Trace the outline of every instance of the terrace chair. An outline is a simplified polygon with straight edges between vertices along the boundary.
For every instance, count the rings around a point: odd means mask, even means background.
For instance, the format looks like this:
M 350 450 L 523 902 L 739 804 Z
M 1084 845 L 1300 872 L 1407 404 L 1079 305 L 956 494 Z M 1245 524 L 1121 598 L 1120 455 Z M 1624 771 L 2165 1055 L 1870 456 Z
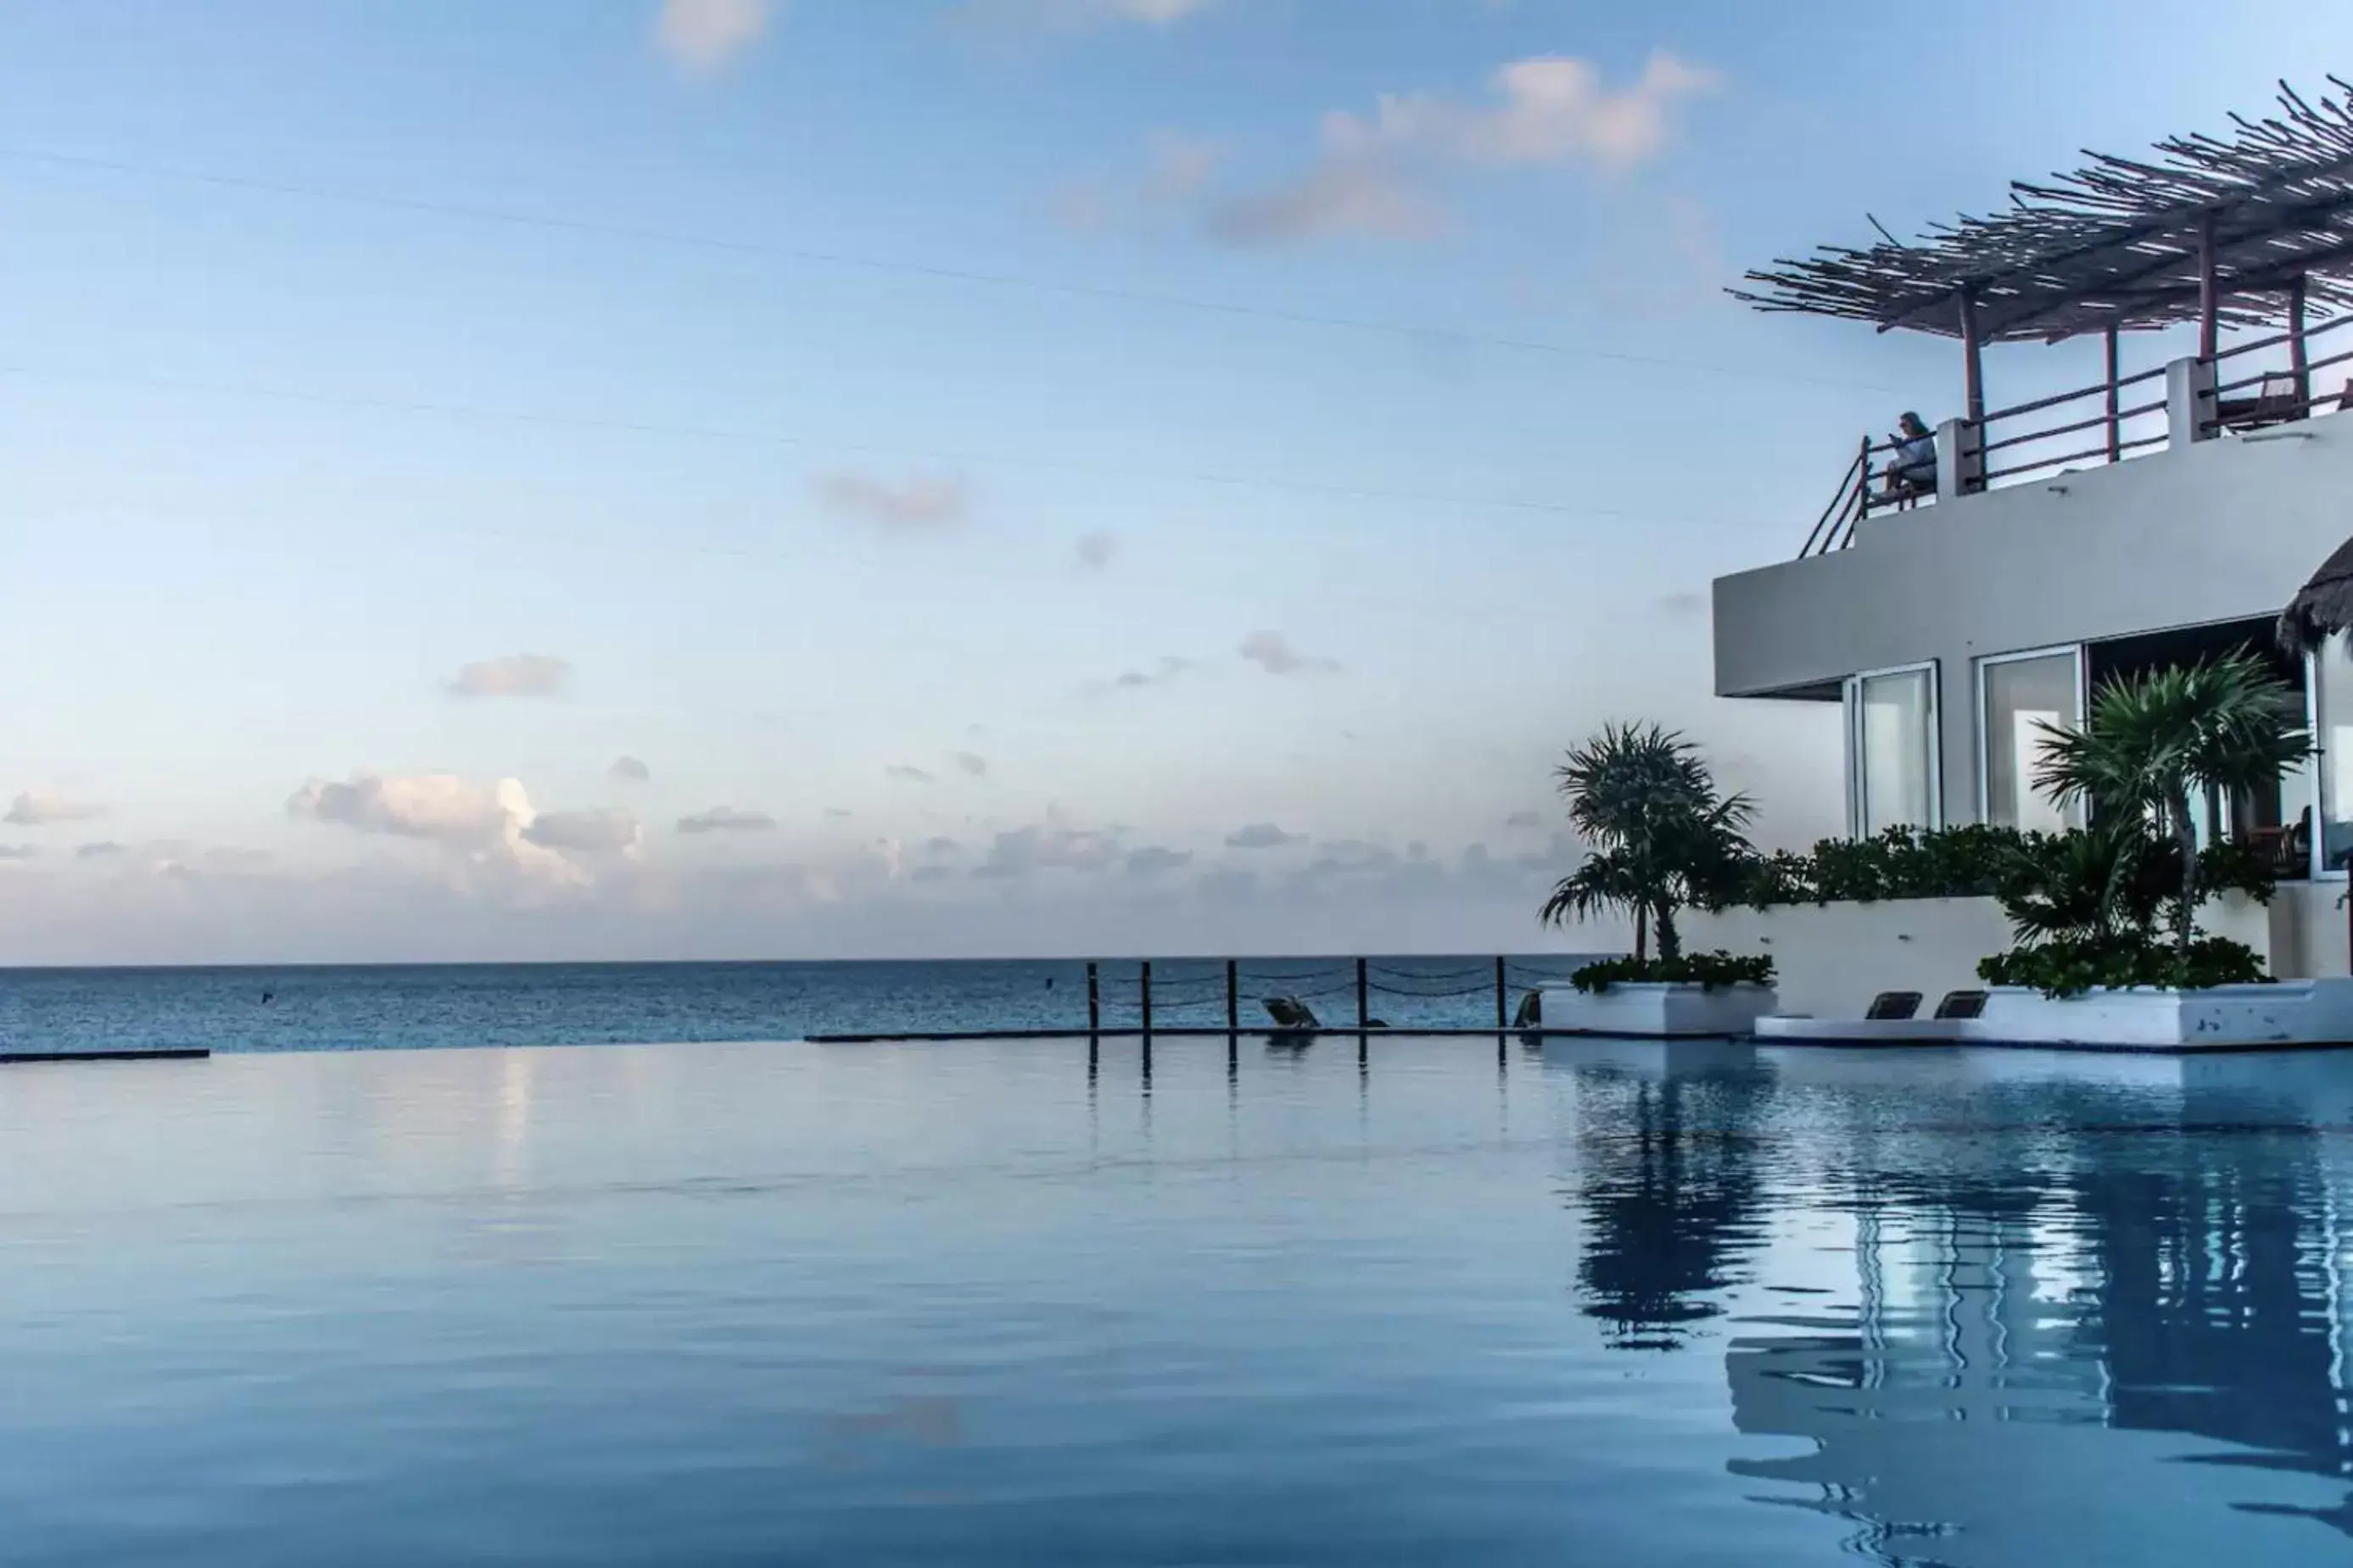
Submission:
M 1914 1019 L 1924 997 L 1918 992 L 1896 991 L 1878 994 L 1873 999 L 1865 1015 L 1866 1021 L 1896 1021 Z
M 2266 373 L 2256 385 L 2253 395 L 2221 399 L 2217 405 L 2217 423 L 2224 428 L 2235 431 L 2249 431 L 2299 419 L 2304 412 L 2297 395 L 2297 379 L 2291 372 Z
M 1933 1016 L 1935 1019 L 1942 1021 L 1974 1019 L 1982 1016 L 1987 1000 L 1987 992 L 1980 990 L 1961 990 L 1947 994 L 1940 1001 Z

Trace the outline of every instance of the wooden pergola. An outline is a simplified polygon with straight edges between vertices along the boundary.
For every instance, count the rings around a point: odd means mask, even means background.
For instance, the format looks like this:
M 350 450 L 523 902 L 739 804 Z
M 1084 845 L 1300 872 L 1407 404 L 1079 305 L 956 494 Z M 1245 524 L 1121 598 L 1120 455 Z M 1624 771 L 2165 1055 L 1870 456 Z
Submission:
M 1833 246 L 1749 273 L 1733 295 L 1760 309 L 1869 321 L 1883 331 L 1906 329 L 1957 338 L 1965 347 L 1968 417 L 1985 418 L 1981 348 L 1991 342 L 2057 342 L 2092 332 L 2105 336 L 2109 382 L 2116 380 L 2118 333 L 2197 321 L 2200 359 L 2214 359 L 2222 325 L 2284 328 L 2299 387 L 2308 395 L 2304 332 L 2309 313 L 2330 317 L 2353 310 L 2353 84 L 2330 76 L 2334 94 L 2310 103 L 2282 82 L 2275 113 L 2258 120 L 2235 115 L 2229 134 L 2175 137 L 2141 160 L 2086 153 L 2086 166 L 2040 183 L 2014 182 L 2009 210 L 1935 226 L 1911 244 L 1893 239 L 1864 248 Z

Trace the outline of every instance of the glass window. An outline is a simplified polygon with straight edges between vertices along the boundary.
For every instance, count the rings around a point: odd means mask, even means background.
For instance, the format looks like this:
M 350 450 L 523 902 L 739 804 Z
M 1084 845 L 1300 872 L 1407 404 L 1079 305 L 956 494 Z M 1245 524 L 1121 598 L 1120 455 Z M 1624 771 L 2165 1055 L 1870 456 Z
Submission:
M 1983 755 L 1984 821 L 1989 825 L 2059 833 L 2073 824 L 2077 812 L 2062 808 L 2036 790 L 2033 780 L 2044 750 L 2043 725 L 2073 730 L 2081 724 L 2079 666 L 2075 649 L 2054 653 L 1984 661 L 1979 667 L 1981 705 L 1979 739 Z
M 2353 656 L 2342 634 L 2333 637 L 2316 654 L 2312 669 L 2316 733 L 2313 737 L 2320 751 L 2315 761 L 2320 782 L 2320 858 L 2325 871 L 2343 871 L 2353 856 Z
M 1867 837 L 1894 826 L 1936 826 L 1936 704 L 1934 667 L 1922 667 L 1857 677 L 1848 688 L 1855 817 L 1857 834 Z

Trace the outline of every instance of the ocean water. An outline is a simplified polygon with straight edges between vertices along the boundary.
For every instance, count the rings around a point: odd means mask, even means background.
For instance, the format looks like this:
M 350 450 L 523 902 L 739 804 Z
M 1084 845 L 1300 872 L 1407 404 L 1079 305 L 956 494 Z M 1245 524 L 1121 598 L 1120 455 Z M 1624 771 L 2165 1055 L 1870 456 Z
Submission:
M 1208 1039 L 921 1046 L 685 1045 L 602 1049 L 293 1052 L 0 1071 L 0 1559 L 22 1564 L 1539 1563 L 1790 1565 L 2309 1564 L 2353 1561 L 2348 1422 L 2353 1057 L 2094 1059 L 2011 1051 L 1783 1051 L 1723 1045 L 1510 1044 L 1401 1036 L 1286 1049 Z
M 459 965 L 0 970 L 0 1052 L 202 1047 L 222 1051 L 559 1045 L 791 1039 L 823 1034 L 1085 1028 L 1088 1017 L 1084 962 L 970 962 Z M 1372 1016 L 1398 1027 L 1489 1026 L 1495 1020 L 1495 958 L 1382 957 L 1366 961 Z M 1330 1024 L 1356 1022 L 1354 959 L 1306 958 L 1244 961 L 1240 984 L 1244 1025 L 1265 1023 L 1261 997 L 1298 995 Z M 1163 960 L 1152 965 L 1155 1027 L 1225 1025 L 1223 961 Z M 1141 963 L 1103 961 L 1097 971 L 1104 1027 L 1133 1027 L 1141 1020 Z M 1553 953 L 1506 960 L 1507 995 L 1513 1007 L 1529 986 L 1569 974 L 1585 958 Z

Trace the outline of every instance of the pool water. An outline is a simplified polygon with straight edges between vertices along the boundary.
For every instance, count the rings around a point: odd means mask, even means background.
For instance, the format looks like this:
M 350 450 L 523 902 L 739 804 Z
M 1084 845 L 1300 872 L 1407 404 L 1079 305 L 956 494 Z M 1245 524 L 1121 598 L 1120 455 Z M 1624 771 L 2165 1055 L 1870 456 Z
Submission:
M 280 1055 L 6 1069 L 0 1093 L 0 1559 L 12 1563 L 1386 1563 L 2003 1564 L 2353 1562 L 2347 1399 L 2353 1055 L 2113 1060 L 2021 1053 L 1776 1051 L 1721 1046 L 1493 1044 L 1404 1037 L 1276 1050 L 1260 1040 L 1161 1042 L 1146 1071 L 1136 1042 L 908 1047 L 728 1045 Z

